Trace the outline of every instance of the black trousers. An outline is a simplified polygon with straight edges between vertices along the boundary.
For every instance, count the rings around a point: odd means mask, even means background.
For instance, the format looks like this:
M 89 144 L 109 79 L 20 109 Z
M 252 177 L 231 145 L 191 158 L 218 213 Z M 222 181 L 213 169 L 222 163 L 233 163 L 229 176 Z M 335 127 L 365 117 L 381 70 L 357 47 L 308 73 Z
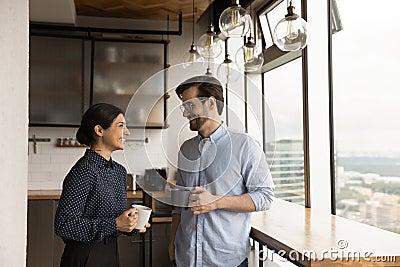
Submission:
M 118 267 L 119 265 L 117 239 L 116 237 L 107 237 L 100 241 L 95 242 L 86 244 L 67 240 L 61 260 L 60 267 Z

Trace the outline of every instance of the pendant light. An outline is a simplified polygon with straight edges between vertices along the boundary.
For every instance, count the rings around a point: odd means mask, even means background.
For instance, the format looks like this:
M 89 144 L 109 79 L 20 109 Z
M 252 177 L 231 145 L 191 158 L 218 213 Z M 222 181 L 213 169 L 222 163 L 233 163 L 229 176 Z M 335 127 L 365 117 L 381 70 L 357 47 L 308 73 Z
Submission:
M 222 50 L 221 40 L 218 37 L 214 30 L 214 27 L 212 23 L 213 13 L 213 5 L 211 1 L 210 2 L 209 6 L 210 12 L 210 24 L 208 28 L 207 32 L 200 37 L 197 42 L 198 46 L 198 50 L 201 56 L 206 60 L 211 61 L 216 58 L 221 54 Z
M 194 4 L 194 0 L 192 2 L 192 43 L 190 47 L 189 51 L 186 52 L 183 57 L 184 67 L 188 67 L 192 65 L 197 62 L 203 62 L 203 58 L 202 57 L 199 53 L 194 41 L 194 23 L 195 25 L 194 18 L 195 9 Z
M 228 8 L 224 10 L 221 14 L 219 18 L 219 27 L 222 33 L 227 37 L 244 37 L 248 32 L 251 27 L 251 18 L 249 13 L 245 9 L 241 7 L 238 0 L 232 0 L 232 5 Z
M 252 36 L 248 36 L 246 43 L 241 47 L 238 50 L 235 57 L 236 63 L 238 67 L 241 71 L 248 72 L 255 72 L 259 70 L 262 66 L 264 62 L 264 57 L 262 52 L 254 42 L 253 40 L 254 40 Z
M 223 62 L 218 66 L 217 71 L 217 76 L 220 80 L 221 82 L 226 84 L 237 81 L 239 78 L 241 73 L 239 71 L 236 64 L 230 59 L 230 55 L 228 53 L 228 39 L 230 38 L 226 38 L 225 41 L 225 58 Z
M 235 60 L 238 67 L 241 71 L 248 72 L 254 72 L 259 70 L 262 66 L 264 62 L 264 57 L 262 52 L 256 44 L 252 35 L 252 31 L 250 28 L 250 34 L 247 40 L 243 46 L 238 49 L 235 56 Z M 257 33 L 256 27 L 256 23 L 254 23 L 254 33 Z M 252 13 L 251 4 L 250 2 L 250 14 Z
M 211 70 L 210 64 L 208 64 L 205 74 L 207 76 L 208 76 L 212 77 L 213 75 L 212 71 Z
M 307 22 L 296 14 L 294 13 L 296 9 L 292 5 L 292 0 L 288 1 L 288 5 L 287 9 L 288 13 L 283 19 L 279 21 L 274 30 L 273 38 L 276 45 L 283 51 L 295 51 L 303 49 L 307 45 L 308 41 L 309 35 L 307 27 Z

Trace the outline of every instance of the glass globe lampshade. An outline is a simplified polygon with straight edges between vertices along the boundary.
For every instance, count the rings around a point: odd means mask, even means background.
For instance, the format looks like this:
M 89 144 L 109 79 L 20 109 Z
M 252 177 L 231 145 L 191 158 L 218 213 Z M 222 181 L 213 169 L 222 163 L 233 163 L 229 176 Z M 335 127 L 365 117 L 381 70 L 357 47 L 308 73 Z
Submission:
M 222 51 L 222 48 L 221 41 L 217 36 L 217 35 L 214 31 L 214 26 L 210 24 L 207 32 L 201 36 L 200 37 L 197 42 L 197 46 L 199 54 L 205 59 L 207 60 L 214 59 L 220 55 Z
M 183 55 L 183 59 L 182 60 L 184 69 L 186 67 L 188 67 L 193 65 L 196 63 L 201 63 L 205 61 L 199 53 L 195 44 L 193 43 L 192 43 L 189 50 Z
M 227 37 L 242 37 L 246 35 L 251 27 L 252 22 L 250 14 L 243 8 L 239 5 L 239 0 L 232 0 L 232 6 L 224 10 L 221 14 L 219 18 L 219 27 L 222 33 Z
M 226 54 L 224 62 L 219 65 L 217 69 L 217 76 L 220 80 L 222 83 L 227 84 L 234 82 L 238 80 L 241 74 L 237 66 L 229 57 L 230 56 Z
M 274 30 L 273 38 L 275 43 L 281 51 L 295 51 L 303 49 L 308 43 L 309 35 L 307 27 L 307 22 L 296 14 L 294 12 L 294 8 L 291 4 L 287 9 L 289 13 L 283 19 L 279 21 Z
M 254 72 L 259 70 L 262 66 L 264 62 L 264 57 L 262 52 L 258 47 L 253 41 L 253 37 L 249 36 L 251 37 L 248 37 L 247 42 L 241 47 L 240 47 L 236 53 L 235 58 L 236 63 L 239 69 L 239 70 L 247 72 Z

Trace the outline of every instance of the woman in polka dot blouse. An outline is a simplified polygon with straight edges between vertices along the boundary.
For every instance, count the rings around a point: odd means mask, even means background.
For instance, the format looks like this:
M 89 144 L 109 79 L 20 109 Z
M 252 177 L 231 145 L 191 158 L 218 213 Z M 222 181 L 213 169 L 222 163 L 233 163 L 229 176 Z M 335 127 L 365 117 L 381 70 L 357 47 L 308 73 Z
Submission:
M 129 134 L 122 110 L 110 104 L 101 103 L 91 106 L 83 115 L 80 127 L 76 133 L 77 140 L 81 143 L 89 146 L 83 157 L 78 160 L 67 175 L 63 183 L 63 188 L 55 219 L 55 233 L 63 239 L 65 244 L 64 252 L 61 259 L 61 266 L 109 267 L 118 266 L 117 236 L 122 233 L 134 233 L 137 222 L 136 214 L 133 213 L 134 208 L 126 209 L 127 204 L 126 197 L 126 171 L 123 166 L 112 160 L 111 153 L 116 150 L 122 150 L 124 146 L 124 136 Z

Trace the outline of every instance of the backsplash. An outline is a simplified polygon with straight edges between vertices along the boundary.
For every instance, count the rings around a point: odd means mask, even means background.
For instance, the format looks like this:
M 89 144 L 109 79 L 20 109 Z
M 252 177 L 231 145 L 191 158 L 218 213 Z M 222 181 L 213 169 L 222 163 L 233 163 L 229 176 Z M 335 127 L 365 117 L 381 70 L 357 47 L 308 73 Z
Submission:
M 50 138 L 50 142 L 38 142 L 35 154 L 33 142 L 29 142 L 28 156 L 29 160 L 28 175 L 28 190 L 42 190 L 61 189 L 63 180 L 70 169 L 75 163 L 85 152 L 86 147 L 59 147 L 57 144 L 59 138 L 75 138 L 77 128 L 33 127 L 29 127 L 29 138 L 32 138 L 34 134 L 36 139 Z M 160 137 L 163 130 L 156 130 L 146 130 L 146 136 L 149 142 L 148 143 L 132 141 L 125 144 L 125 151 L 115 151 L 112 155 L 113 159 L 127 168 L 128 172 L 142 174 L 146 168 L 167 167 L 167 161 L 164 155 Z M 129 158 L 134 158 L 134 163 L 127 166 L 126 161 L 123 153 L 129 153 Z M 135 129 L 128 139 L 139 139 L 135 134 Z M 147 160 L 147 156 L 151 159 L 151 163 Z

